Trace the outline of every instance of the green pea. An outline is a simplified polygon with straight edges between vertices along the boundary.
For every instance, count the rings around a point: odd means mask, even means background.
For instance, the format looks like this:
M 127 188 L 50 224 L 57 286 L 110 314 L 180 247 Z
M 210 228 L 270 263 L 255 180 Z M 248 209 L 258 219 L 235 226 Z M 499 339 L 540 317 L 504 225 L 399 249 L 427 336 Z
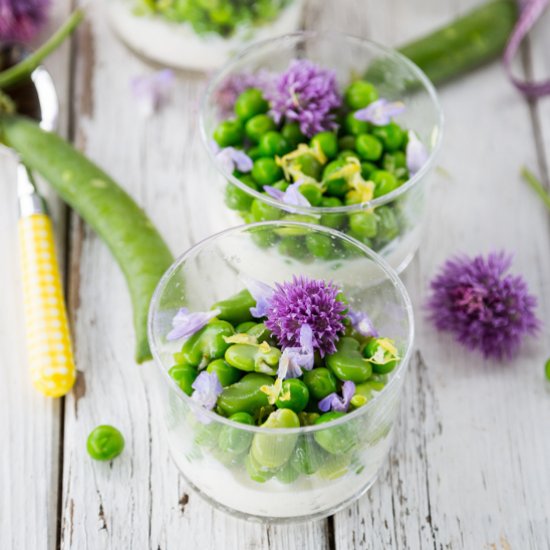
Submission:
M 300 184 L 299 189 L 300 193 L 305 197 L 312 206 L 318 206 L 321 201 L 323 196 L 321 186 L 315 183 L 305 183 L 301 185 Z
M 283 382 L 282 386 L 282 390 L 280 395 L 276 402 L 277 407 L 281 409 L 284 408 L 290 409 L 297 413 L 304 410 L 309 400 L 309 391 L 306 385 L 301 380 L 295 379 L 288 379 Z
M 332 454 L 340 455 L 348 453 L 357 443 L 357 435 L 349 422 L 332 427 L 329 426 L 325 429 L 314 433 L 315 441 L 325 450 Z M 324 424 L 345 416 L 344 412 L 328 412 L 321 415 L 314 424 L 319 425 Z
M 396 177 L 390 172 L 382 170 L 375 170 L 371 175 L 371 181 L 375 182 L 374 196 L 375 198 L 389 193 L 394 190 L 398 187 L 398 182 Z
M 394 122 L 390 122 L 388 125 L 380 126 L 375 126 L 372 130 L 372 134 L 378 138 L 383 144 L 385 151 L 396 151 L 401 148 L 405 134 L 401 127 Z
M 311 234 L 306 235 L 305 239 L 306 245 L 309 251 L 317 258 L 326 259 L 330 258 L 334 250 L 333 242 L 330 236 L 328 235 L 311 233 Z
M 263 343 L 261 342 L 267 341 L 271 339 L 272 335 L 271 331 L 268 329 L 264 323 L 253 324 L 255 325 L 249 328 L 246 332 L 251 336 L 255 337 L 258 343 Z
M 291 147 L 296 148 L 298 144 L 307 142 L 307 139 L 301 131 L 300 128 L 299 123 L 294 122 L 290 122 L 285 124 L 282 129 L 281 133 Z
M 299 477 L 300 473 L 294 469 L 289 460 L 280 470 L 278 470 L 275 477 L 282 483 L 288 484 L 292 483 Z
M 355 149 L 356 139 L 354 135 L 343 135 L 338 141 L 338 146 L 340 150 L 353 150 Z
M 253 437 L 252 433 L 248 431 L 224 425 L 220 431 L 218 439 L 218 446 L 220 450 L 233 456 L 241 454 L 248 451 Z M 230 416 L 229 419 L 235 422 L 250 425 L 254 425 L 254 419 L 249 413 L 243 412 L 239 412 Z
M 339 154 L 337 158 L 346 162 L 350 162 L 349 161 L 350 158 L 354 158 L 358 160 L 360 160 L 360 158 L 357 152 L 350 150 L 342 150 Z
M 276 130 L 276 125 L 272 118 L 271 118 L 266 114 L 259 114 L 254 116 L 245 123 L 245 135 L 252 141 L 258 143 L 263 135 L 272 130 Z
M 380 338 L 371 338 L 363 350 L 363 356 L 371 361 L 373 372 L 377 374 L 386 374 L 390 372 L 394 369 L 398 362 L 396 355 L 389 352 L 380 347 Z M 381 360 L 374 360 L 377 353 L 382 355 Z
M 343 381 L 350 380 L 357 384 L 364 382 L 372 375 L 372 366 L 369 361 L 364 358 L 359 349 L 360 345 L 358 341 L 350 337 L 342 337 L 337 344 L 337 351 L 326 358 L 326 364 L 336 376 L 338 378 Z
M 257 222 L 262 221 L 267 221 L 278 220 L 282 216 L 283 212 L 282 210 L 263 201 L 256 198 L 252 203 L 251 208 L 251 213 L 253 220 Z
M 345 213 L 333 213 L 329 214 L 322 214 L 320 220 L 320 224 L 329 227 L 336 229 L 342 229 L 346 225 L 347 217 Z M 324 197 L 321 204 L 322 207 L 326 207 L 333 208 L 338 207 L 343 205 L 342 201 L 336 197 Z
M 334 132 L 326 131 L 317 134 L 312 138 L 310 143 L 313 148 L 316 145 L 320 147 L 320 148 L 327 157 L 328 158 L 333 158 L 337 155 L 338 151 L 338 140 L 336 135 Z
M 247 321 L 239 324 L 235 327 L 236 333 L 240 334 L 248 332 L 252 328 L 257 326 L 257 323 L 254 321 Z
M 247 151 L 247 155 L 253 160 L 257 160 L 257 159 L 262 157 L 263 153 L 260 147 L 256 146 L 257 147 L 252 147 Z
M 180 364 L 174 366 L 170 368 L 168 372 L 172 379 L 176 382 L 180 389 L 190 396 L 193 392 L 192 385 L 198 375 L 197 368 L 193 366 L 185 364 Z
M 376 170 L 378 170 L 378 167 L 374 164 L 370 162 L 366 161 L 362 162 L 361 163 L 361 175 L 364 180 L 370 180 L 370 175 Z
M 246 412 L 253 415 L 257 413 L 264 407 L 269 405 L 267 396 L 260 388 L 266 385 L 268 386 L 273 384 L 273 378 L 267 375 L 256 373 L 251 373 L 245 375 L 240 381 L 224 388 L 218 399 L 218 406 L 223 413 L 229 416 L 239 412 Z
M 290 236 L 284 236 L 280 241 L 278 247 L 280 254 L 294 258 L 299 258 L 302 262 L 306 260 L 308 256 L 308 250 L 306 246 L 305 241 L 298 237 Z
M 277 372 L 277 368 L 281 354 L 279 349 L 268 345 L 264 348 L 265 344 L 261 345 L 257 344 L 234 344 L 229 347 L 225 354 L 225 360 L 232 366 L 242 371 L 252 372 L 253 371 L 266 374 L 275 375 Z
M 321 400 L 328 395 L 337 391 L 337 381 L 333 373 L 328 368 L 320 367 L 304 372 L 303 377 L 303 381 L 307 387 L 312 397 L 317 400 Z
M 232 183 L 228 183 L 225 189 L 225 204 L 231 209 L 241 211 L 249 210 L 253 200 L 253 196 L 241 189 Z M 242 184 L 243 183 L 252 189 L 257 190 L 256 184 L 250 176 L 245 176 L 241 177 Z
M 399 233 L 399 224 L 393 209 L 389 206 L 383 206 L 376 209 L 376 212 L 378 220 L 378 238 L 387 242 L 397 237 Z
M 295 448 L 289 462 L 295 470 L 304 475 L 312 475 L 318 470 L 327 459 L 327 452 L 322 448 L 312 439 L 306 436 L 300 439 Z
M 240 94 L 235 103 L 235 113 L 239 119 L 245 122 L 247 121 L 256 115 L 262 114 L 267 112 L 269 108 L 269 104 L 264 98 L 262 93 L 259 89 L 251 88 L 246 90 Z
M 278 237 L 271 228 L 254 228 L 253 230 L 249 230 L 250 235 L 253 242 L 260 248 L 268 248 L 274 245 L 278 239 Z M 248 213 L 247 220 L 244 221 L 247 223 L 251 223 L 255 221 L 251 213 Z
M 297 227 L 289 227 L 276 228 L 275 231 L 278 235 L 286 237 L 296 236 L 300 236 L 308 234 L 311 231 L 307 228 Z M 283 221 L 296 222 L 315 224 L 317 223 L 317 218 L 315 217 L 302 214 L 288 214 L 284 216 Z
M 350 188 L 348 183 L 345 178 L 331 178 L 326 181 L 327 194 L 336 197 L 344 197 Z
M 232 324 L 223 320 L 212 320 L 208 324 L 185 341 L 182 347 L 181 356 L 185 363 L 196 367 L 206 364 L 215 359 L 222 358 L 229 345 L 225 341 L 224 337 L 233 336 L 234 330 Z
M 348 107 L 353 110 L 362 109 L 378 99 L 378 92 L 375 86 L 369 82 L 362 80 L 358 80 L 349 85 L 345 91 L 344 96 L 345 101 Z
M 355 113 L 351 112 L 346 115 L 345 122 L 345 128 L 346 132 L 354 136 L 358 136 L 362 134 L 367 134 L 370 129 L 370 125 L 368 122 L 355 118 Z
M 225 120 L 218 125 L 214 132 L 213 136 L 218 145 L 222 148 L 241 144 L 243 140 L 243 131 L 241 123 L 237 120 Z
M 255 181 L 256 182 L 261 185 L 269 185 L 280 179 L 283 175 L 282 169 L 273 158 L 260 158 L 254 161 L 251 174 Z
M 87 439 L 87 452 L 93 459 L 103 461 L 109 461 L 115 458 L 122 453 L 125 444 L 124 439 L 120 431 L 115 427 L 108 425 L 100 425 L 92 430 Z
M 247 289 L 243 289 L 243 290 L 232 296 L 224 300 L 219 301 L 214 304 L 211 309 L 219 309 L 220 311 L 218 318 L 233 325 L 237 325 L 244 322 L 253 321 L 252 315 L 250 312 L 250 308 L 255 307 L 256 301 Z
M 372 249 L 373 245 L 372 239 L 363 235 L 357 233 L 349 229 L 348 234 L 348 235 L 368 247 Z
M 241 377 L 242 373 L 237 369 L 228 364 L 224 359 L 217 359 L 210 363 L 207 368 L 207 371 L 211 373 L 215 372 L 222 386 L 225 387 L 230 385 L 238 381 Z
M 407 174 L 406 155 L 401 151 L 396 151 L 392 153 L 388 153 L 384 154 L 382 165 L 384 170 L 391 172 L 399 176 Z
M 381 157 L 383 150 L 383 146 L 380 140 L 372 135 L 368 134 L 362 134 L 357 137 L 356 144 L 356 150 L 362 159 L 368 161 L 377 161 Z
M 320 416 L 319 413 L 313 412 L 307 412 L 303 411 L 299 413 L 300 425 L 303 426 L 308 426 L 313 425 L 316 420 Z
M 546 379 L 550 381 L 550 359 L 548 359 L 545 364 L 545 373 Z
M 318 181 L 320 180 L 323 167 L 319 160 L 312 155 L 307 153 L 305 153 L 295 158 L 291 166 L 298 168 L 301 172 L 301 173 L 314 179 Z
M 292 434 L 276 435 L 276 433 L 256 433 L 253 439 L 250 451 L 251 456 L 257 464 L 264 468 L 273 469 L 279 468 L 287 462 L 291 456 L 298 438 L 298 434 Z M 300 426 L 299 419 L 295 412 L 290 409 L 282 408 L 271 413 L 266 421 L 262 425 L 262 427 L 273 429 L 284 428 L 297 428 Z
M 282 135 L 282 134 L 276 131 L 270 131 L 261 136 L 259 143 L 259 146 L 263 156 L 269 157 L 282 156 L 291 150 L 291 148 L 286 140 Z
M 372 238 L 376 236 L 377 232 L 377 215 L 372 211 L 362 211 L 351 214 L 350 213 L 349 220 L 350 227 L 354 234 L 363 237 Z

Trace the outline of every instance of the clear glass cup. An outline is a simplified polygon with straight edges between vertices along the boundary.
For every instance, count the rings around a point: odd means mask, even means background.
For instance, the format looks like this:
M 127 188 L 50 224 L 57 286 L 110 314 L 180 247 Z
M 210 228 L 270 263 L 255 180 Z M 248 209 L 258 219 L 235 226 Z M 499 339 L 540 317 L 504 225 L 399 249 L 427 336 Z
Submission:
M 422 223 L 424 219 L 429 178 L 440 147 L 443 124 L 443 115 L 435 89 L 423 72 L 414 64 L 396 51 L 361 38 L 330 32 L 299 32 L 254 44 L 234 58 L 212 78 L 203 100 L 200 116 L 201 134 L 210 158 L 218 173 L 210 192 L 209 207 L 210 223 L 214 232 L 244 222 L 261 221 L 251 207 L 243 211 L 231 210 L 226 204 L 226 195 L 236 187 L 252 199 L 272 208 L 258 209 L 265 219 L 283 219 L 300 215 L 306 220 L 335 228 L 357 237 L 350 229 L 350 219 L 356 213 L 374 210 L 377 217 L 377 234 L 362 241 L 387 259 L 390 265 L 399 272 L 408 265 L 420 243 Z M 280 73 L 287 68 L 291 60 L 297 58 L 305 58 L 334 71 L 341 90 L 359 75 L 363 75 L 378 88 L 380 96 L 391 101 L 404 101 L 407 110 L 398 117 L 397 122 L 403 127 L 414 131 L 428 150 L 429 157 L 422 169 L 392 192 L 365 203 L 333 208 L 289 206 L 246 185 L 237 178 L 220 162 L 212 148 L 212 138 L 214 130 L 220 121 L 227 118 L 227 107 L 222 101 L 228 83 L 236 81 L 240 75 L 256 74 L 261 71 Z
M 262 0 L 255 2 L 236 0 L 220 2 L 205 2 L 201 0 L 188 0 L 184 2 L 166 2 L 143 0 L 106 0 L 112 26 L 121 39 L 132 49 L 145 57 L 162 64 L 178 68 L 207 71 L 219 68 L 235 53 L 253 41 L 267 39 L 299 29 L 303 0 Z
M 407 292 L 396 274 L 382 258 L 357 241 L 329 228 L 294 222 L 275 221 L 232 228 L 204 240 L 182 255 L 164 275 L 153 297 L 149 318 L 149 340 L 157 365 L 168 440 L 173 459 L 190 485 L 214 505 L 237 515 L 262 521 L 296 521 L 329 515 L 361 496 L 375 481 L 389 451 L 404 378 L 412 351 L 414 330 L 412 308 Z M 166 340 L 174 313 L 181 307 L 188 307 L 190 311 L 206 311 L 218 300 L 229 297 L 243 288 L 242 276 L 252 277 L 270 285 L 291 279 L 293 275 L 329 280 L 341 287 L 355 310 L 367 312 L 380 333 L 394 340 L 402 358 L 390 375 L 385 386 L 363 406 L 339 419 L 322 425 L 273 429 L 239 424 L 201 407 L 178 387 L 167 372 L 174 364 L 173 354 L 181 350 L 181 343 Z M 257 243 L 278 236 L 281 232 L 328 238 L 339 257 L 334 260 L 305 261 L 282 254 L 275 248 L 259 249 Z M 355 249 L 355 262 L 350 262 L 344 250 Z

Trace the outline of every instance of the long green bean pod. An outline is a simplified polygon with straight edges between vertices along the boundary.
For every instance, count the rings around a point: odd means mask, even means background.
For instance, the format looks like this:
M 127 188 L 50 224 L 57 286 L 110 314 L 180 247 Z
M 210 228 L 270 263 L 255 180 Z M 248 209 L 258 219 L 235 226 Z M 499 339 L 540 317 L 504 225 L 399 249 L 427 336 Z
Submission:
M 26 166 L 46 179 L 65 202 L 69 204 L 93 229 L 107 245 L 122 270 L 127 282 L 132 301 L 136 336 L 136 360 L 139 364 L 151 358 L 147 335 L 147 319 L 150 300 L 160 278 L 173 261 L 171 252 L 145 213 L 122 188 L 118 185 L 103 171 L 58 135 L 44 131 L 30 119 L 19 116 L 0 116 L 0 140 L 18 153 Z

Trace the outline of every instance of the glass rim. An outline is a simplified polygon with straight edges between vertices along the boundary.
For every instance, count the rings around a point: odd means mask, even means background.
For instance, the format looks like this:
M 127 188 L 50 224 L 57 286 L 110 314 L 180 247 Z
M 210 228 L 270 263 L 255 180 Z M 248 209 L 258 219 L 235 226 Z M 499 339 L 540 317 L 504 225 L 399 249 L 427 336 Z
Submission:
M 440 151 L 442 141 L 444 124 L 444 116 L 439 97 L 434 85 L 421 68 L 412 61 L 395 49 L 384 46 L 374 41 L 350 34 L 333 31 L 315 31 L 311 30 L 294 32 L 255 42 L 242 50 L 213 74 L 207 85 L 204 95 L 200 103 L 199 120 L 199 128 L 202 142 L 211 161 L 221 175 L 249 195 L 279 209 L 294 213 L 320 216 L 324 214 L 343 213 L 351 213 L 381 206 L 393 201 L 415 186 L 431 170 Z M 216 155 L 210 146 L 211 138 L 207 133 L 205 120 L 209 102 L 216 88 L 238 63 L 259 48 L 287 41 L 291 39 L 301 39 L 326 36 L 353 42 L 359 42 L 380 53 L 398 60 L 401 64 L 409 68 L 421 83 L 429 96 L 436 112 L 437 121 L 435 142 L 428 158 L 420 170 L 401 185 L 389 193 L 366 202 L 350 205 L 344 205 L 336 207 L 303 206 L 289 205 L 270 196 L 250 188 L 232 174 L 226 171 L 222 164 L 218 162 Z
M 367 413 L 396 382 L 401 378 L 405 371 L 412 355 L 415 329 L 413 309 L 409 295 L 403 283 L 393 268 L 378 254 L 357 240 L 333 229 L 309 223 L 278 220 L 235 226 L 214 234 L 196 243 L 177 258 L 164 274 L 158 284 L 151 300 L 148 315 L 148 339 L 153 357 L 165 380 L 176 390 L 178 397 L 188 404 L 197 415 L 222 424 L 254 433 L 273 434 L 290 434 L 313 433 L 341 425 L 360 417 Z M 153 321 L 162 293 L 174 274 L 181 266 L 189 256 L 210 245 L 220 238 L 231 234 L 257 228 L 275 228 L 282 226 L 289 226 L 326 233 L 334 237 L 344 240 L 358 248 L 365 256 L 373 261 L 393 284 L 403 301 L 408 322 L 408 332 L 406 344 L 406 350 L 399 364 L 382 390 L 364 405 L 340 418 L 319 425 L 303 426 L 296 428 L 266 428 L 259 426 L 253 426 L 236 422 L 203 407 L 184 392 L 169 375 L 159 355 L 157 341 L 153 328 Z

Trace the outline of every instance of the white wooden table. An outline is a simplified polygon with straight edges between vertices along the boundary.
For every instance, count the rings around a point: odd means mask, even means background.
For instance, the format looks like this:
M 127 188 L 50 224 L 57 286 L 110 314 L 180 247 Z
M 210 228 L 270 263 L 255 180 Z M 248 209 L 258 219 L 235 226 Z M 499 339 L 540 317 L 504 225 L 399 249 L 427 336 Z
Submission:
M 0 434 L 0 549 L 9 550 L 75 549 L 79 550 L 266 549 L 478 549 L 525 550 L 550 548 L 550 385 L 543 377 L 543 363 L 550 354 L 547 324 L 540 339 L 529 342 L 516 362 L 503 366 L 485 363 L 477 355 L 469 355 L 428 326 L 421 309 L 429 279 L 443 260 L 455 252 L 477 253 L 502 248 L 515 252 L 515 269 L 525 275 L 540 304 L 539 315 L 546 323 L 550 320 L 550 216 L 518 176 L 521 164 L 527 164 L 547 181 L 550 156 L 550 99 L 528 105 L 508 83 L 498 62 L 440 90 L 447 126 L 425 237 L 420 252 L 403 277 L 416 305 L 417 349 L 406 385 L 395 445 L 386 469 L 372 490 L 356 504 L 329 519 L 296 526 L 264 526 L 242 522 L 215 510 L 190 491 L 169 459 L 152 387 L 154 363 L 138 367 L 133 362 L 133 334 L 129 300 L 122 276 L 103 243 L 49 193 L 54 212 L 74 334 L 79 380 L 72 394 L 57 402 L 41 397 L 31 387 L 26 366 L 16 225 L 15 162 L 0 156 Z M 197 134 L 197 104 L 206 83 L 203 75 L 179 74 L 172 104 L 150 120 L 141 119 L 129 94 L 129 78 L 154 70 L 119 43 L 109 30 L 102 4 L 93 2 L 88 19 L 72 41 L 47 60 L 62 101 L 61 131 L 116 178 L 146 209 L 176 254 L 209 233 L 198 204 L 201 186 L 208 184 L 204 153 Z M 303 24 L 308 28 L 342 30 L 394 45 L 423 33 L 468 9 L 480 0 L 310 0 Z M 112 465 L 93 462 L 84 450 L 87 433 L 99 423 L 113 423 L 126 435 L 127 449 Z M 548 14 L 525 48 L 516 70 L 529 74 L 550 75 L 550 18 Z M 69 12 L 70 0 L 54 1 L 53 29 Z

